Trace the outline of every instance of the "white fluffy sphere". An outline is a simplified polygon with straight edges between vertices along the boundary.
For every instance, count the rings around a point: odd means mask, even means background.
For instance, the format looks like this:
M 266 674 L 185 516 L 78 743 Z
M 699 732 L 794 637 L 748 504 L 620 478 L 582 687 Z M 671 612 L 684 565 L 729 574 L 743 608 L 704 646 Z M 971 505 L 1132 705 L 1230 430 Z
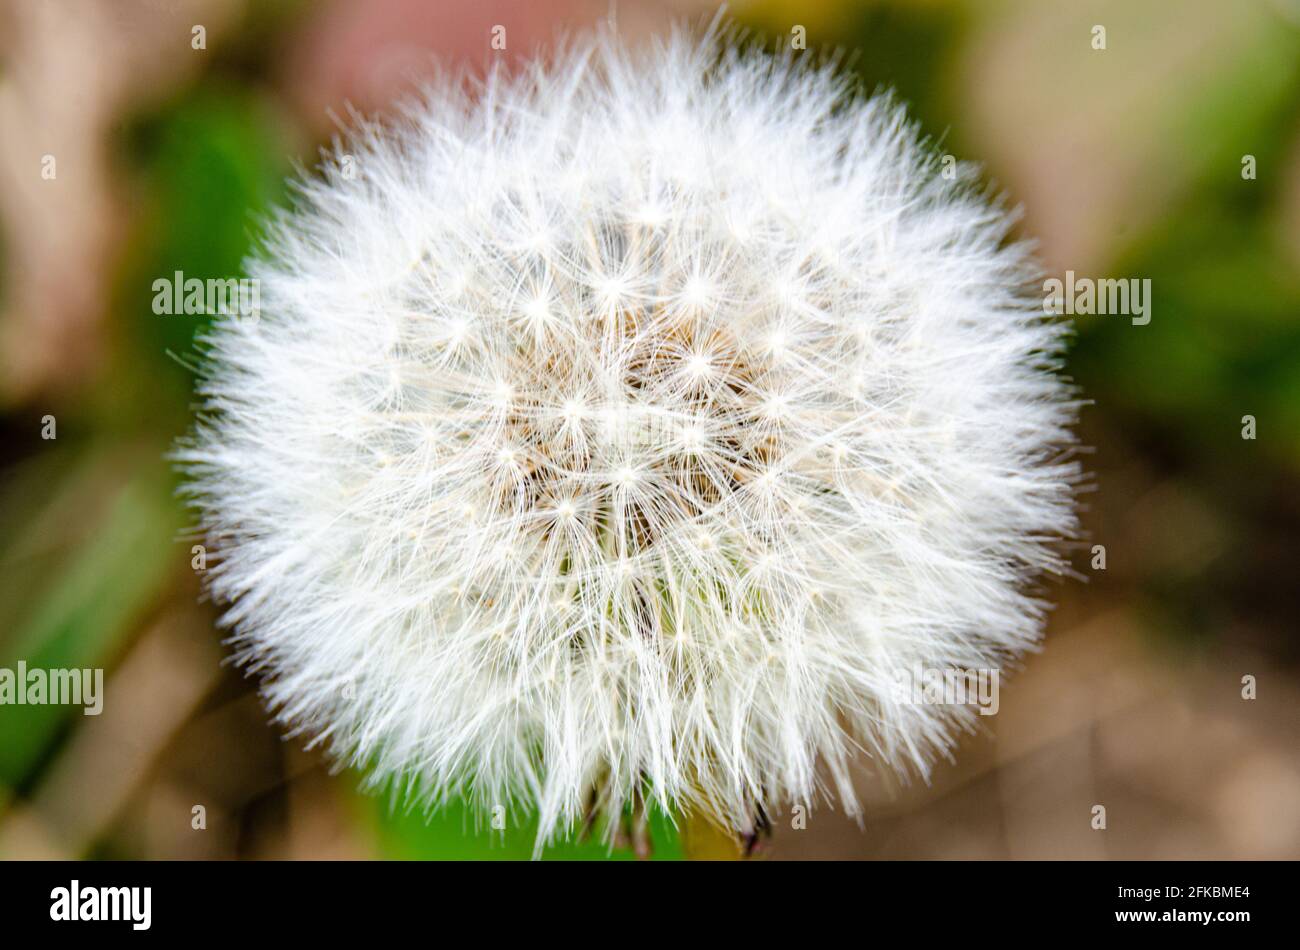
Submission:
M 1056 542 L 1074 532 L 1069 428 L 1077 405 L 1057 372 L 1063 326 L 1044 318 L 1026 250 L 1005 240 L 1009 217 L 961 175 L 951 181 L 892 101 L 854 97 L 833 73 L 678 35 L 638 54 L 605 34 L 575 43 L 518 79 L 495 77 L 478 90 L 445 78 L 390 124 L 362 127 L 275 226 L 251 274 L 261 282 L 261 320 L 222 320 L 210 336 L 202 421 L 179 453 L 218 560 L 210 575 L 242 662 L 265 676 L 265 692 L 282 721 L 432 805 L 461 792 L 485 806 L 535 805 L 543 841 L 595 808 L 612 816 L 643 795 L 671 807 L 700 808 L 739 834 L 786 801 L 809 803 L 829 792 L 852 811 L 851 760 L 865 756 L 922 775 L 973 717 L 969 706 L 915 704 L 895 688 L 900 670 L 997 668 L 1038 640 L 1046 606 L 1027 586 L 1039 572 L 1061 569 Z

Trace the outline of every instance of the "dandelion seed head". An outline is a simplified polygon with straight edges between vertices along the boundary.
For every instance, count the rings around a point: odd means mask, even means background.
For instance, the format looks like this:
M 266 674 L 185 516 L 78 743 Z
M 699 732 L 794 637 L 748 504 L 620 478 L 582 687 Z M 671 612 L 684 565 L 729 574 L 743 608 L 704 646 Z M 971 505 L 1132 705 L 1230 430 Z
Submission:
M 268 703 L 291 729 L 322 738 L 334 756 L 435 805 L 464 793 L 484 808 L 522 801 L 538 808 L 542 842 L 580 822 L 591 799 L 613 816 L 643 791 L 664 807 L 699 808 L 738 834 L 752 830 L 758 813 L 832 794 L 853 812 L 853 762 L 924 774 L 972 717 L 969 708 L 904 704 L 890 690 L 897 670 L 997 667 L 1038 641 L 1046 607 L 1031 582 L 1063 567 L 1055 542 L 1075 532 L 1070 429 L 1077 405 L 1057 373 L 1063 328 L 1034 309 L 1026 249 L 1007 240 L 1008 214 L 968 186 L 949 181 L 894 101 L 856 96 L 837 73 L 677 34 L 647 52 L 630 52 L 607 32 L 577 41 L 517 79 L 495 74 L 476 92 L 451 79 L 435 82 L 392 123 L 360 126 L 347 146 L 356 175 L 331 171 L 300 183 L 298 207 L 278 218 L 252 272 L 263 288 L 260 321 L 220 320 L 209 338 L 204 414 L 178 454 L 215 554 L 209 577 L 241 662 L 262 671 Z

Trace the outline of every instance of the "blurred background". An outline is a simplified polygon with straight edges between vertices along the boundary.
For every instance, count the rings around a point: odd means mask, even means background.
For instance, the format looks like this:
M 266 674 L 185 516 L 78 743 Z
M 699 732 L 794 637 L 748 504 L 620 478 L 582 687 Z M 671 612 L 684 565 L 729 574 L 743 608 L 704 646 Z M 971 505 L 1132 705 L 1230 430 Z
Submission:
M 823 806 L 801 821 L 774 815 L 773 858 L 1300 858 L 1300 97 L 1300 0 L 735 0 L 729 13 L 773 42 L 805 29 L 809 51 L 840 48 L 867 85 L 894 87 L 944 152 L 983 163 L 990 181 L 1025 209 L 1022 231 L 1037 240 L 1047 274 L 1152 280 L 1150 325 L 1119 316 L 1079 316 L 1069 370 L 1092 401 L 1080 426 L 1096 488 L 1084 498 L 1088 538 L 1073 555 L 1080 578 L 1051 585 L 1055 610 L 1045 648 L 1003 685 L 1000 709 L 927 784 L 901 786 L 863 770 L 864 828 Z M 159 277 L 237 278 L 263 212 L 285 198 L 284 177 L 314 164 L 348 110 L 382 111 L 438 58 L 480 69 L 500 56 L 513 63 L 562 30 L 576 30 L 609 13 L 603 0 L 0 0 L 0 667 L 103 667 L 108 701 L 97 718 L 68 706 L 0 705 L 0 858 L 527 858 L 533 831 L 522 814 L 500 835 L 482 830 L 457 806 L 431 817 L 358 792 L 357 773 L 332 774 L 320 757 L 268 726 L 253 682 L 229 666 L 192 561 L 191 538 L 164 453 L 191 418 L 191 342 L 204 317 L 154 314 L 152 282 Z M 715 7 L 701 0 L 618 0 L 619 31 L 643 39 L 679 16 L 702 22 Z M 661 816 L 653 827 L 657 858 L 682 856 L 681 836 Z M 552 847 L 547 857 L 605 858 L 601 844 Z M 495 25 L 506 26 L 506 51 L 489 47 Z M 1255 417 L 1256 438 L 1242 438 L 1245 415 Z M 1256 699 L 1242 698 L 1245 676 L 1255 677 Z

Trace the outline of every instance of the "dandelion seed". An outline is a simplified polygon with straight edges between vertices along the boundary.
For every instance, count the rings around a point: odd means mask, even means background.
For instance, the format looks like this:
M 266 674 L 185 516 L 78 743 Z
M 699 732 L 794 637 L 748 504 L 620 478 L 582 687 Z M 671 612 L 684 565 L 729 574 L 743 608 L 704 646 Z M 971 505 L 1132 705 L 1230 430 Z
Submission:
M 1039 640 L 1046 605 L 1028 585 L 1063 566 L 1054 540 L 1072 535 L 1077 464 L 1066 457 L 1077 403 L 1057 372 L 1065 327 L 1037 311 L 1028 251 L 1006 239 L 1010 216 L 978 193 L 938 175 L 938 162 L 890 99 L 856 97 L 838 74 L 678 34 L 649 52 L 629 52 L 608 32 L 575 43 L 520 79 L 495 74 L 477 96 L 452 79 L 435 84 L 382 132 L 364 131 L 345 147 L 356 172 L 301 182 L 299 207 L 277 219 L 253 273 L 262 285 L 262 320 L 217 319 L 201 394 L 208 407 L 178 455 L 215 555 L 207 575 L 241 662 L 262 672 L 268 703 L 292 729 L 322 736 L 335 757 L 434 804 L 465 793 L 489 813 L 494 802 L 530 802 L 540 813 L 539 845 L 583 822 L 591 800 L 613 818 L 644 793 L 664 807 L 701 810 L 740 836 L 753 836 L 785 802 L 811 804 L 829 787 L 853 813 L 852 762 L 925 774 L 974 714 L 966 707 L 903 704 L 889 689 L 897 670 L 997 667 Z

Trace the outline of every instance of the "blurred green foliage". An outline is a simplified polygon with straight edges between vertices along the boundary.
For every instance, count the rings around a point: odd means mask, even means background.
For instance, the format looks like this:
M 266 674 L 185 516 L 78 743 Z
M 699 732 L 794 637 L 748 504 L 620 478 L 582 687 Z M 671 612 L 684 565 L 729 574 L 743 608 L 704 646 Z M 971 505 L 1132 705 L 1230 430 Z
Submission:
M 0 619 L 8 633 L 0 644 L 0 666 L 12 669 L 22 659 L 30 669 L 110 667 L 116 655 L 158 597 L 176 563 L 174 537 L 180 522 L 163 477 L 155 473 L 123 478 L 121 472 L 141 463 L 112 448 L 83 451 L 58 449 L 25 463 L 7 484 L 0 510 L 0 575 L 3 579 Z M 46 705 L 5 706 L 3 740 L 0 744 L 0 785 L 20 786 L 47 754 L 69 719 L 81 716 L 81 707 Z
M 115 310 L 122 315 L 127 334 L 123 356 L 134 372 L 120 373 L 114 383 L 133 382 L 125 392 L 143 408 L 186 407 L 180 391 L 188 392 L 193 378 L 195 339 L 210 325 L 209 315 L 154 315 L 152 282 L 182 273 L 185 278 L 220 279 L 244 276 L 243 263 L 256 245 L 263 215 L 284 199 L 290 162 L 283 130 L 288 123 L 261 94 L 229 78 L 217 76 L 190 90 L 166 108 L 137 122 L 123 141 L 123 158 L 131 167 L 142 210 L 118 292 Z M 188 411 L 171 421 L 187 426 Z
M 491 831 L 463 802 L 455 802 L 431 815 L 415 809 L 403 809 L 380 795 L 364 799 L 369 814 L 365 819 L 373 822 L 378 830 L 377 839 L 384 857 L 401 860 L 526 860 L 532 857 L 537 828 L 536 816 L 505 815 L 505 831 Z M 562 841 L 545 848 L 542 857 L 547 860 L 631 860 L 635 858 L 629 847 L 613 850 L 597 838 L 591 837 L 583 841 Z M 649 827 L 654 859 L 659 860 L 677 860 L 683 858 L 679 829 L 661 811 L 652 808 Z
M 1300 125 L 1300 36 L 1279 34 L 1277 42 L 1243 65 L 1234 79 L 1195 100 L 1195 109 L 1174 123 L 1189 166 L 1197 171 L 1189 188 L 1156 224 L 1117 246 L 1112 272 L 1151 278 L 1157 314 L 1136 333 L 1120 319 L 1083 319 L 1071 366 L 1088 392 L 1103 393 L 1109 411 L 1178 439 L 1184 450 L 1219 471 L 1214 461 L 1239 433 L 1244 412 L 1266 420 L 1271 432 L 1258 451 L 1275 453 L 1278 463 L 1300 468 L 1300 280 L 1289 258 L 1277 212 L 1292 181 L 1284 171 Z M 1257 178 L 1242 178 L 1244 154 L 1256 158 Z

